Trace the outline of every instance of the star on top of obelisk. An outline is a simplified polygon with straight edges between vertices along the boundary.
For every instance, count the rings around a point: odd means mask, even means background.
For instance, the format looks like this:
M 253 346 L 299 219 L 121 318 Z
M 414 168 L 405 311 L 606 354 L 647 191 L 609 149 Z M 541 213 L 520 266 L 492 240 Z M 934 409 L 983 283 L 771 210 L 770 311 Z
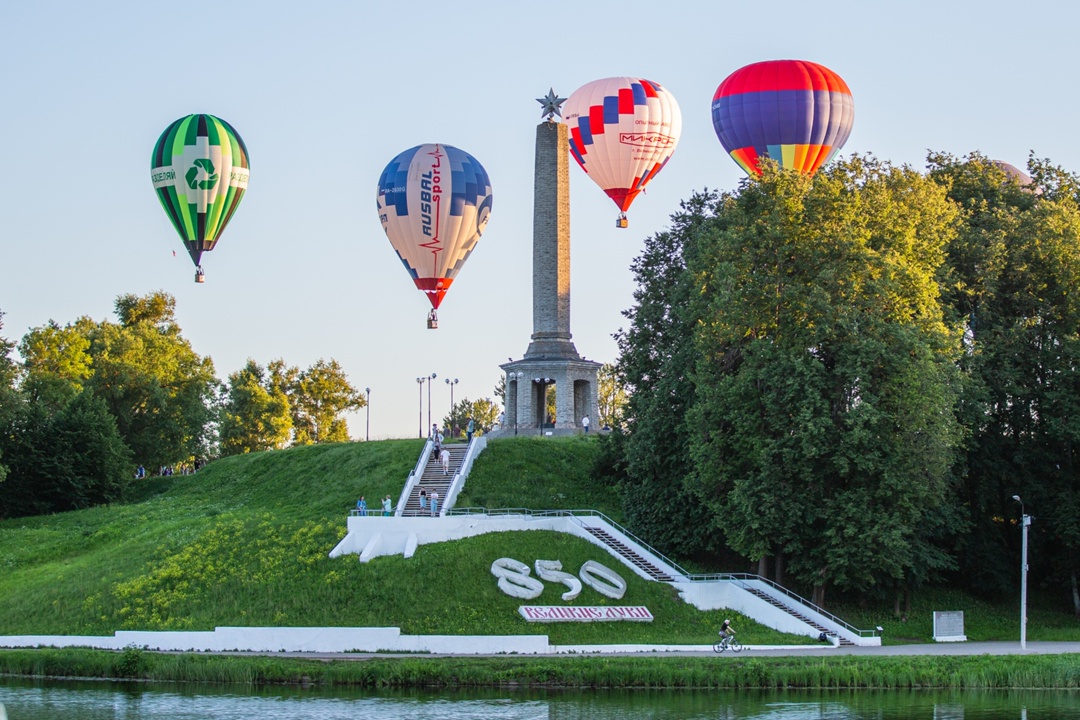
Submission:
M 559 98 L 553 89 L 549 89 L 549 93 L 545 97 L 536 99 L 542 106 L 542 117 L 550 122 L 554 122 L 554 116 L 561 116 L 560 105 L 566 101 L 566 98 Z

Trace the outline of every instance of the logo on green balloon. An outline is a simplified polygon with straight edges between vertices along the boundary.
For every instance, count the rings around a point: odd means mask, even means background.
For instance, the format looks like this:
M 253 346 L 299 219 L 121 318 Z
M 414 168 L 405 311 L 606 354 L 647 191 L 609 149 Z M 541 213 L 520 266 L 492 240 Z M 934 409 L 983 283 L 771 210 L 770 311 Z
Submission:
M 211 189 L 217 184 L 219 177 L 211 160 L 207 158 L 198 158 L 193 161 L 193 167 L 190 168 L 185 175 L 186 182 L 190 189 L 200 189 L 204 190 Z M 201 180 L 199 178 L 200 170 L 205 173 L 205 178 Z

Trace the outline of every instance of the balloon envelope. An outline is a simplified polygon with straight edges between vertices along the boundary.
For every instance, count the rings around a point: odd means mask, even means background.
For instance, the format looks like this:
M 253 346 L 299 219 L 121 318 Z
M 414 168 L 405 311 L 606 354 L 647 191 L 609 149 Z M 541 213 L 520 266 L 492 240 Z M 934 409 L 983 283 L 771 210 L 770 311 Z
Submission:
M 151 163 L 152 182 L 161 203 L 196 266 L 200 265 L 201 253 L 212 250 L 244 195 L 249 181 L 249 158 L 244 142 L 229 123 L 209 114 L 192 114 L 177 120 L 168 126 L 154 146 Z
M 673 96 L 659 84 L 645 79 L 626 77 L 614 77 L 589 82 L 570 95 L 563 107 L 562 114 L 569 127 L 569 139 L 571 154 L 594 182 L 625 212 L 637 196 L 665 165 L 673 153 L 680 137 L 682 125 L 681 112 Z
M 824 66 L 809 61 L 777 60 L 751 64 L 734 72 L 719 85 L 713 97 L 712 116 L 715 132 L 730 156 L 750 175 L 760 174 L 759 157 L 768 156 L 784 167 L 811 174 L 838 152 L 849 137 L 853 125 L 854 107 L 851 92 L 842 78 Z
M 492 189 L 487 173 L 478 161 L 469 154 L 452 146 L 440 144 L 424 144 L 399 153 L 385 168 L 378 182 L 377 205 L 381 223 L 395 251 L 418 288 L 426 294 L 433 308 L 437 309 L 461 267 L 475 247 L 486 226 L 492 205 Z

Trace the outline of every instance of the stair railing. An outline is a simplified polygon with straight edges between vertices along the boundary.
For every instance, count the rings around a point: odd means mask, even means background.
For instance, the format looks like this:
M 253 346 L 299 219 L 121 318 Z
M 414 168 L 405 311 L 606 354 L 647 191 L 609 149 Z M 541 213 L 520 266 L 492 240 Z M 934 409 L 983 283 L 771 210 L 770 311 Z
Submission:
M 486 448 L 487 439 L 484 435 L 473 438 L 469 443 L 464 457 L 460 466 L 456 471 L 446 492 L 446 497 L 440 510 L 440 515 L 446 515 L 453 506 L 471 470 L 475 458 Z
M 429 438 L 426 442 L 416 465 L 413 470 L 409 475 L 399 498 L 394 516 L 401 517 L 413 490 L 422 477 L 431 456 L 433 449 L 433 441 Z

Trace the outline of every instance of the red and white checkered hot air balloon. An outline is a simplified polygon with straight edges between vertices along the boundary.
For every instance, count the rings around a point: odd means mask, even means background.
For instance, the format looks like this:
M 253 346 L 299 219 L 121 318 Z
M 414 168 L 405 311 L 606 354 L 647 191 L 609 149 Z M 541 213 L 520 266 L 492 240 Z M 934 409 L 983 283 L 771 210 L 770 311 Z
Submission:
M 617 227 L 627 227 L 625 213 L 637 196 L 664 166 L 673 153 L 680 137 L 682 124 L 680 109 L 673 96 L 658 83 L 634 77 L 613 77 L 590 82 L 571 94 L 562 108 L 562 115 L 569 128 L 570 151 L 584 171 L 613 200 L 620 210 Z

